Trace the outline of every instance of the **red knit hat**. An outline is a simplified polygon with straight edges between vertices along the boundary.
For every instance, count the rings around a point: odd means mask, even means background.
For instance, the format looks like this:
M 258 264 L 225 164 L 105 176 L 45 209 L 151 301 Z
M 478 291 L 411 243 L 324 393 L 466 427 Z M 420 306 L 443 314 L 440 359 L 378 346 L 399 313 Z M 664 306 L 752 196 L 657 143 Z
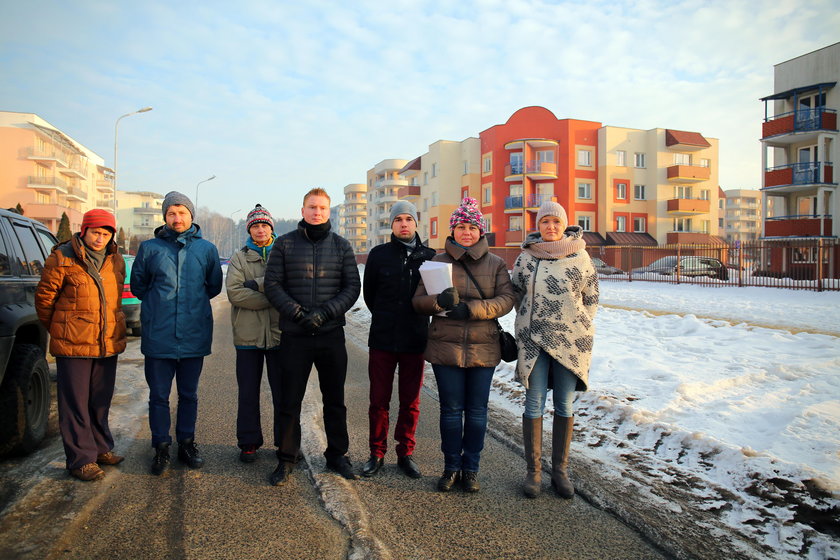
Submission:
M 99 227 L 104 228 L 108 228 L 114 235 L 116 232 L 116 223 L 114 215 L 110 212 L 102 209 L 92 209 L 84 214 L 81 226 L 81 235 L 84 236 L 88 228 L 95 228 Z

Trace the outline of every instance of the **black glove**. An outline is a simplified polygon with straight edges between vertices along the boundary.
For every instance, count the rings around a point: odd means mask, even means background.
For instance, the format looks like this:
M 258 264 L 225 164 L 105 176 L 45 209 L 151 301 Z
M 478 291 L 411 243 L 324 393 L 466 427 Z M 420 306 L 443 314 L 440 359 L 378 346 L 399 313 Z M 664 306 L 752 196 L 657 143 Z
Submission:
M 306 332 L 315 332 L 326 322 L 327 318 L 326 313 L 320 309 L 316 309 L 303 317 L 299 324 Z
M 296 312 L 292 318 L 292 321 L 299 324 L 303 319 L 309 312 L 309 310 L 303 306 L 299 306 L 298 310 Z
M 457 291 L 454 287 L 447 288 L 437 296 L 436 301 L 439 306 L 446 310 L 450 310 L 459 304 L 460 299 Z
M 463 320 L 469 319 L 470 315 L 469 309 L 466 303 L 460 302 L 449 311 L 448 311 L 445 316 L 452 319 Z
M 247 281 L 243 282 L 243 287 L 256 291 L 259 291 L 259 287 L 256 281 L 254 280 L 245 280 Z

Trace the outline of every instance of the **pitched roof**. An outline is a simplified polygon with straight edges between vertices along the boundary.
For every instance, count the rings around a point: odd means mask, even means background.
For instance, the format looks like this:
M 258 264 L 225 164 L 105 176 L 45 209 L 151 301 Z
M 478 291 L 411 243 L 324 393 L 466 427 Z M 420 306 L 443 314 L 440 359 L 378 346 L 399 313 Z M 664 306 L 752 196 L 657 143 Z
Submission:
M 402 174 L 408 171 L 413 170 L 421 170 L 421 156 L 414 159 L 407 163 L 403 168 L 398 171 L 398 174 Z
M 710 143 L 699 133 L 695 132 L 673 130 L 671 129 L 666 129 L 666 146 L 669 147 L 676 145 L 682 145 L 700 147 L 710 147 Z
M 656 240 L 650 234 L 646 233 L 616 232 L 609 232 L 606 236 L 606 244 L 609 245 L 636 246 L 657 246 L 658 244 Z
M 583 234 L 583 239 L 587 246 L 602 246 L 606 244 L 604 239 L 598 232 L 594 232 L 585 231 Z

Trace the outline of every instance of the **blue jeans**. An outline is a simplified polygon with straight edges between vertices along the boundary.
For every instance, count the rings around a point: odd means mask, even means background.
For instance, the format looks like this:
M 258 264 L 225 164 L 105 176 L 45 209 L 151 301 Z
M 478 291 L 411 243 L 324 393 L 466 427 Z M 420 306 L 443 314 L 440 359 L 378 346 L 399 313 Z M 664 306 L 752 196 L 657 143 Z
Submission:
M 437 383 L 440 402 L 440 417 L 441 449 L 444 455 L 445 470 L 478 472 L 481 452 L 483 448 L 487 425 L 489 392 L 495 367 L 479 367 L 463 368 L 455 366 L 432 364 Z
M 526 391 L 524 417 L 533 419 L 543 417 L 548 388 L 549 372 L 552 379 L 554 392 L 553 396 L 555 417 L 573 417 L 573 400 L 578 377 L 564 366 L 555 360 L 542 349 L 539 355 L 529 378 L 529 387 Z
M 145 375 L 149 390 L 149 420 L 152 437 L 152 446 L 156 447 L 161 443 L 171 443 L 170 428 L 171 424 L 169 399 L 173 378 L 176 382 L 178 399 L 176 418 L 176 438 L 178 442 L 194 438 L 198 403 L 198 384 L 204 357 L 177 359 L 166 359 L 145 357 Z

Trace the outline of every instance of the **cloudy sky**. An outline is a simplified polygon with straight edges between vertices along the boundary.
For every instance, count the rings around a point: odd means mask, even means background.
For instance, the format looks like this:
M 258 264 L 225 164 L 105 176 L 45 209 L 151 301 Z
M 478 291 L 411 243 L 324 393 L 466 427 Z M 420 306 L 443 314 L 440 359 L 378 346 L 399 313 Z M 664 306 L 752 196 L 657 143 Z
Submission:
M 574 118 L 639 129 L 670 128 L 697 131 L 720 140 L 720 179 L 723 189 L 760 187 L 760 128 L 765 109 L 759 98 L 773 93 L 773 65 L 839 41 L 840 17 L 837 0 L 813 0 L 804 4 L 751 0 L 626 1 L 470 0 L 439 2 L 397 0 L 338 2 L 321 1 L 155 2 L 3 0 L 0 35 L 0 110 L 36 113 L 113 164 L 114 124 L 119 116 L 149 105 L 155 109 L 119 122 L 119 187 L 126 190 L 181 191 L 194 197 L 196 183 L 214 174 L 216 179 L 200 186 L 199 203 L 227 216 L 261 202 L 277 217 L 300 217 L 301 195 L 312 186 L 323 186 L 339 200 L 345 184 L 365 182 L 365 172 L 384 158 L 414 159 L 438 139 L 463 140 L 507 119 L 519 108 L 530 105 L 545 106 L 559 118 Z

